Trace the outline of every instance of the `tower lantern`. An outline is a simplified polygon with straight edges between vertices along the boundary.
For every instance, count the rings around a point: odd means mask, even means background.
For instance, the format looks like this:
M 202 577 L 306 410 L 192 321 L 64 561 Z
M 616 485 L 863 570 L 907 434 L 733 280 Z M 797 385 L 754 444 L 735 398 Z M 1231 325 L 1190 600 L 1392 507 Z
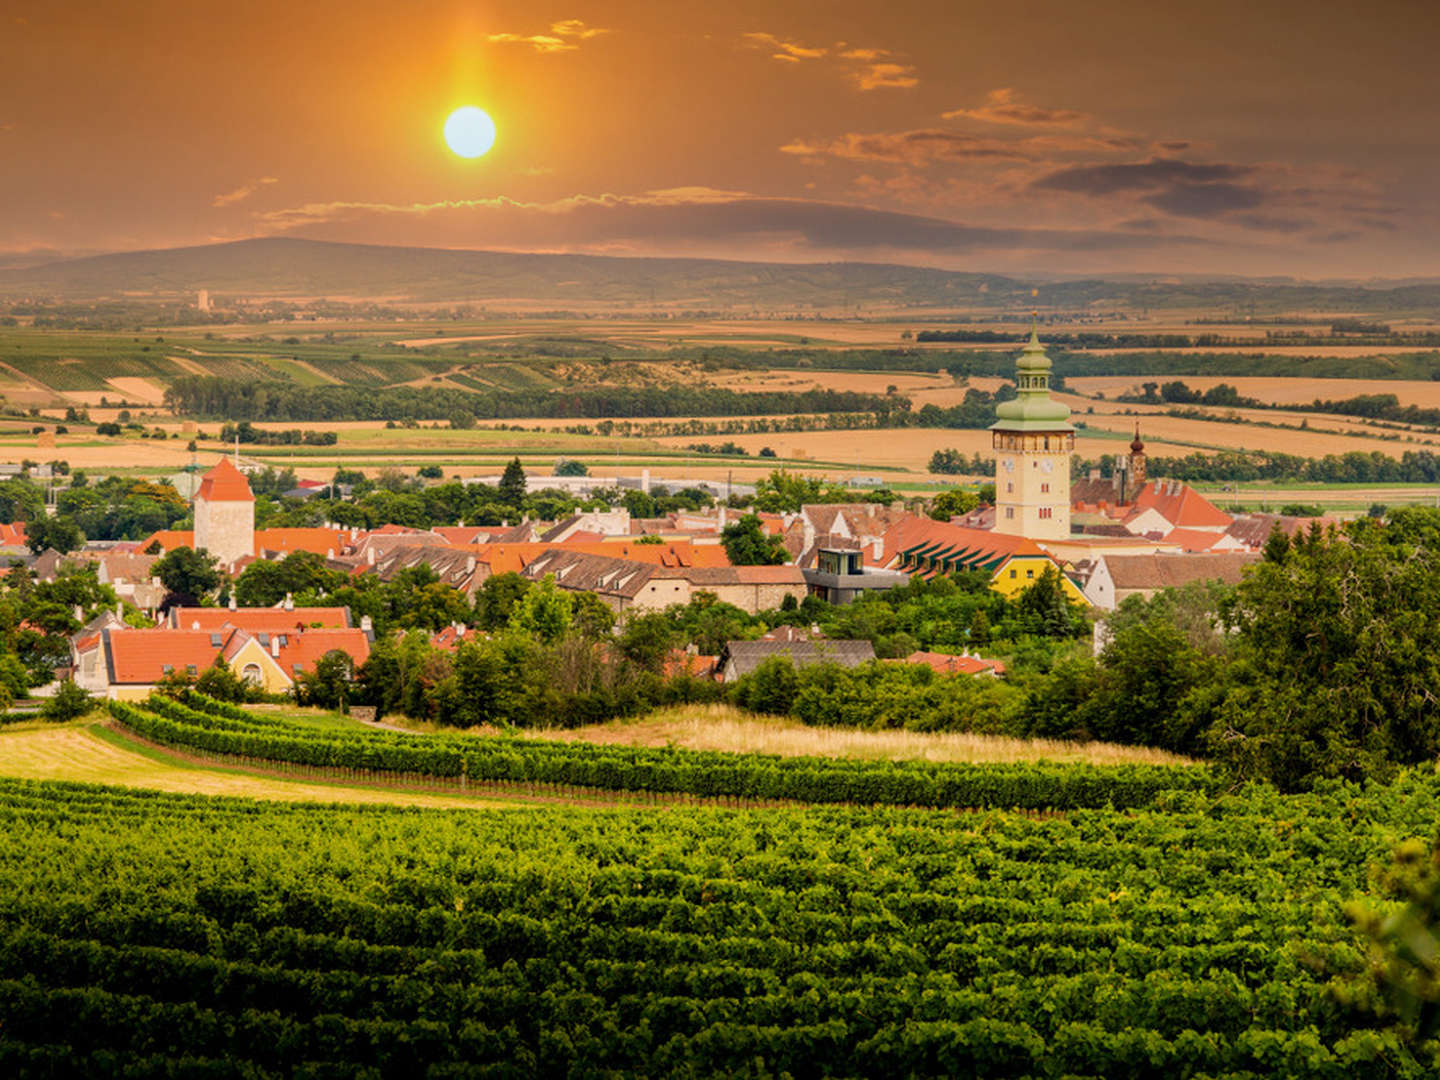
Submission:
M 1038 338 L 1038 321 L 1016 363 L 1017 397 L 997 406 L 997 422 L 991 425 L 993 447 L 996 452 L 996 512 L 995 531 L 1035 539 L 1064 539 L 1070 535 L 1070 463 L 1074 448 L 1074 427 L 1069 423 L 1069 408 L 1049 396 L 1049 381 L 1052 364 Z

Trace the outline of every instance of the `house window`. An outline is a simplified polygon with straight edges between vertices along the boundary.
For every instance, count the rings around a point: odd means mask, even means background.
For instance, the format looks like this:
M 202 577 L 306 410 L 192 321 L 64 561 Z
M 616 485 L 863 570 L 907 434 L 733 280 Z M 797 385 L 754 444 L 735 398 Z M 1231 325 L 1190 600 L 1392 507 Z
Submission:
M 262 675 L 260 665 L 253 663 L 249 663 L 244 666 L 242 670 L 241 677 L 244 682 L 254 685 L 259 685 L 262 680 Z
M 1027 569 L 1026 575 L 1029 580 L 1034 578 L 1034 569 Z
M 1041 493 L 1049 493 L 1050 489 L 1049 483 L 1041 483 Z
M 174 669 L 172 664 L 162 664 L 162 673 L 168 675 L 172 673 Z
M 1052 517 L 1052 508 L 1048 507 L 1041 507 L 1038 512 L 1038 516 L 1042 519 L 1048 519 Z
M 1007 482 L 1007 488 L 1006 486 L 1007 493 L 1013 493 L 1014 489 L 1013 482 Z
M 193 676 L 197 675 L 197 669 L 196 665 L 192 664 L 186 665 L 186 670 L 188 675 Z
M 1006 507 L 1006 519 L 1014 519 L 1014 507 Z

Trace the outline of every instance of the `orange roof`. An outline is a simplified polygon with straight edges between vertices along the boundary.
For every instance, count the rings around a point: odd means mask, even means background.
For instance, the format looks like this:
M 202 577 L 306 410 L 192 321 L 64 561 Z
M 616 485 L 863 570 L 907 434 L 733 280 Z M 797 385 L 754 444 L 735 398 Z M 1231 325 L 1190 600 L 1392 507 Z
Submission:
M 173 671 L 198 674 L 213 665 L 218 655 L 231 660 L 246 643 L 256 637 L 244 630 L 140 629 L 105 630 L 104 635 L 113 682 L 119 684 L 155 684 Z M 266 643 L 259 641 L 287 678 L 293 679 L 297 671 L 312 671 L 316 661 L 328 652 L 337 649 L 350 655 L 358 667 L 369 656 L 369 641 L 360 629 L 322 629 L 299 632 L 283 629 Z
M 957 656 L 920 650 L 913 653 L 901 660 L 892 661 L 897 663 L 922 664 L 930 667 L 938 673 L 944 675 L 976 675 L 986 673 L 1005 674 L 1005 664 L 998 660 L 989 660 L 978 657 Z
M 25 523 L 21 521 L 10 523 L 0 523 L 0 545 L 15 546 L 25 545 L 26 541 Z
M 356 629 L 312 629 L 296 634 L 287 634 L 278 651 L 277 662 L 287 676 L 293 678 L 297 671 L 312 671 L 317 661 L 330 651 L 338 650 L 349 655 L 356 667 L 364 663 L 370 652 L 369 640 L 363 630 Z
M 1227 533 L 1186 528 L 1175 528 L 1164 536 L 1165 543 L 1178 544 L 1185 552 L 1200 552 L 1209 551 L 1217 542 L 1226 537 Z
M 169 623 L 173 628 L 211 632 L 229 627 L 253 632 L 285 632 L 318 624 L 327 628 L 341 628 L 349 626 L 349 609 L 345 607 L 296 607 L 290 610 L 282 608 L 219 608 L 177 607 L 169 611 Z
M 492 574 L 522 571 L 531 561 L 548 552 L 557 550 L 594 554 L 669 567 L 727 567 L 731 565 L 723 546 L 718 544 L 695 545 L 685 539 L 658 544 L 644 544 L 624 539 L 619 541 L 547 542 L 543 541 L 471 545 L 466 548 L 475 552 L 477 560 L 489 564 Z
M 167 553 L 179 547 L 194 547 L 194 533 L 190 530 L 161 530 L 154 533 L 141 543 L 140 550 L 145 552 L 152 544 L 159 543 L 162 552 Z
M 113 629 L 105 632 L 113 682 L 123 684 L 150 684 L 159 682 L 170 670 L 185 672 L 192 666 L 197 674 L 210 667 L 228 642 L 230 632 L 222 633 L 219 645 L 209 631 L 163 629 Z
M 307 551 L 321 556 L 339 554 L 349 542 L 349 532 L 319 527 L 296 527 L 255 530 L 255 550 L 257 555 L 263 551 L 273 551 L 287 554 L 296 551 Z
M 296 551 L 308 551 L 318 555 L 338 554 L 349 545 L 349 535 L 346 531 L 323 528 L 298 527 L 290 528 L 261 529 L 254 532 L 254 554 L 258 556 L 266 550 L 286 554 Z M 168 552 L 178 547 L 194 547 L 194 534 L 192 530 L 160 530 L 139 544 L 141 552 L 157 541 L 163 552 Z
M 462 627 L 458 629 L 453 623 L 432 635 L 430 644 L 434 647 L 454 652 L 462 641 L 475 641 L 482 634 L 475 628 Z
M 903 552 L 923 548 L 941 550 L 974 552 L 985 556 L 981 561 L 997 561 L 1011 555 L 1046 555 L 1035 542 L 1022 537 L 988 530 L 969 528 L 916 515 L 911 515 L 902 519 L 884 533 L 882 553 L 876 558 L 873 545 L 866 545 L 863 549 L 866 564 L 886 566 Z
M 1219 509 L 1188 485 L 1173 481 L 1153 481 L 1146 484 L 1137 495 L 1134 504 L 1135 512 L 1153 508 L 1174 527 L 1191 529 L 1200 528 L 1228 528 L 1233 518 Z
M 254 498 L 247 480 L 244 475 L 228 458 L 222 458 L 220 462 L 203 476 L 196 498 L 209 502 L 220 501 L 253 502 Z

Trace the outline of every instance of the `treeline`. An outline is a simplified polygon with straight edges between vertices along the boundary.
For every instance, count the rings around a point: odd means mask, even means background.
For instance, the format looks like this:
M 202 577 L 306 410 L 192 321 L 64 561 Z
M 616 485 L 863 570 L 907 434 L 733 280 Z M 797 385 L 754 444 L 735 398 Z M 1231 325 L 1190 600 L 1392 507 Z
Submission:
M 292 429 L 286 430 L 257 429 L 247 420 L 237 424 L 227 423 L 220 429 L 219 440 L 228 443 L 237 441 L 243 444 L 268 445 L 301 445 L 330 446 L 338 443 L 338 434 L 334 431 L 323 431 Z
M 1285 343 L 1314 346 L 1353 345 L 1357 336 L 1367 337 L 1365 344 L 1440 347 L 1440 333 L 1425 331 L 1395 333 L 1389 325 L 1358 320 L 1338 320 L 1329 325 L 1329 334 L 1279 333 L 1268 331 L 1264 336 L 1234 337 L 1211 333 L 1190 335 L 1184 334 L 1077 332 L 1044 332 L 1044 341 L 1048 345 L 1074 350 L 1113 349 L 1163 349 L 1237 347 L 1264 347 L 1281 340 Z M 1017 339 L 1014 331 L 956 330 L 922 330 L 914 336 L 918 343 L 1014 343 Z
M 711 387 L 610 387 L 591 389 L 475 392 L 438 388 L 391 387 L 381 388 L 336 385 L 306 386 L 282 382 L 259 382 L 207 376 L 185 376 L 172 383 L 165 392 L 165 406 L 175 414 L 253 421 L 384 420 L 468 416 L 484 419 L 539 418 L 587 418 L 710 415 L 753 415 L 802 412 L 888 412 L 908 410 L 909 399 L 822 389 L 744 393 Z
M 1224 451 L 1211 454 L 1195 453 L 1181 457 L 1153 456 L 1149 458 L 1149 474 L 1189 482 L 1223 482 L 1287 481 L 1326 483 L 1440 483 L 1440 456 L 1431 451 L 1404 451 L 1398 459 L 1377 451 L 1351 451 L 1344 454 L 1310 458 L 1273 451 L 1257 452 Z M 1100 460 L 1100 467 L 1106 472 L 1114 458 L 1107 455 Z M 1077 475 L 1083 475 L 1090 463 L 1079 461 Z

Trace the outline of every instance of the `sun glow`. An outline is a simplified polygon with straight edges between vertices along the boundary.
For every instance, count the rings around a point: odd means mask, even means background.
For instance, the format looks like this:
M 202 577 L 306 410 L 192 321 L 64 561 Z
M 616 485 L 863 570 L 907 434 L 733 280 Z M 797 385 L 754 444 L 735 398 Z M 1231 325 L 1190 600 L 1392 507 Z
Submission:
M 472 159 L 482 156 L 492 148 L 496 137 L 496 126 L 487 112 L 475 106 L 464 106 L 453 111 L 446 120 L 444 127 L 444 138 L 450 149 L 458 156 Z

